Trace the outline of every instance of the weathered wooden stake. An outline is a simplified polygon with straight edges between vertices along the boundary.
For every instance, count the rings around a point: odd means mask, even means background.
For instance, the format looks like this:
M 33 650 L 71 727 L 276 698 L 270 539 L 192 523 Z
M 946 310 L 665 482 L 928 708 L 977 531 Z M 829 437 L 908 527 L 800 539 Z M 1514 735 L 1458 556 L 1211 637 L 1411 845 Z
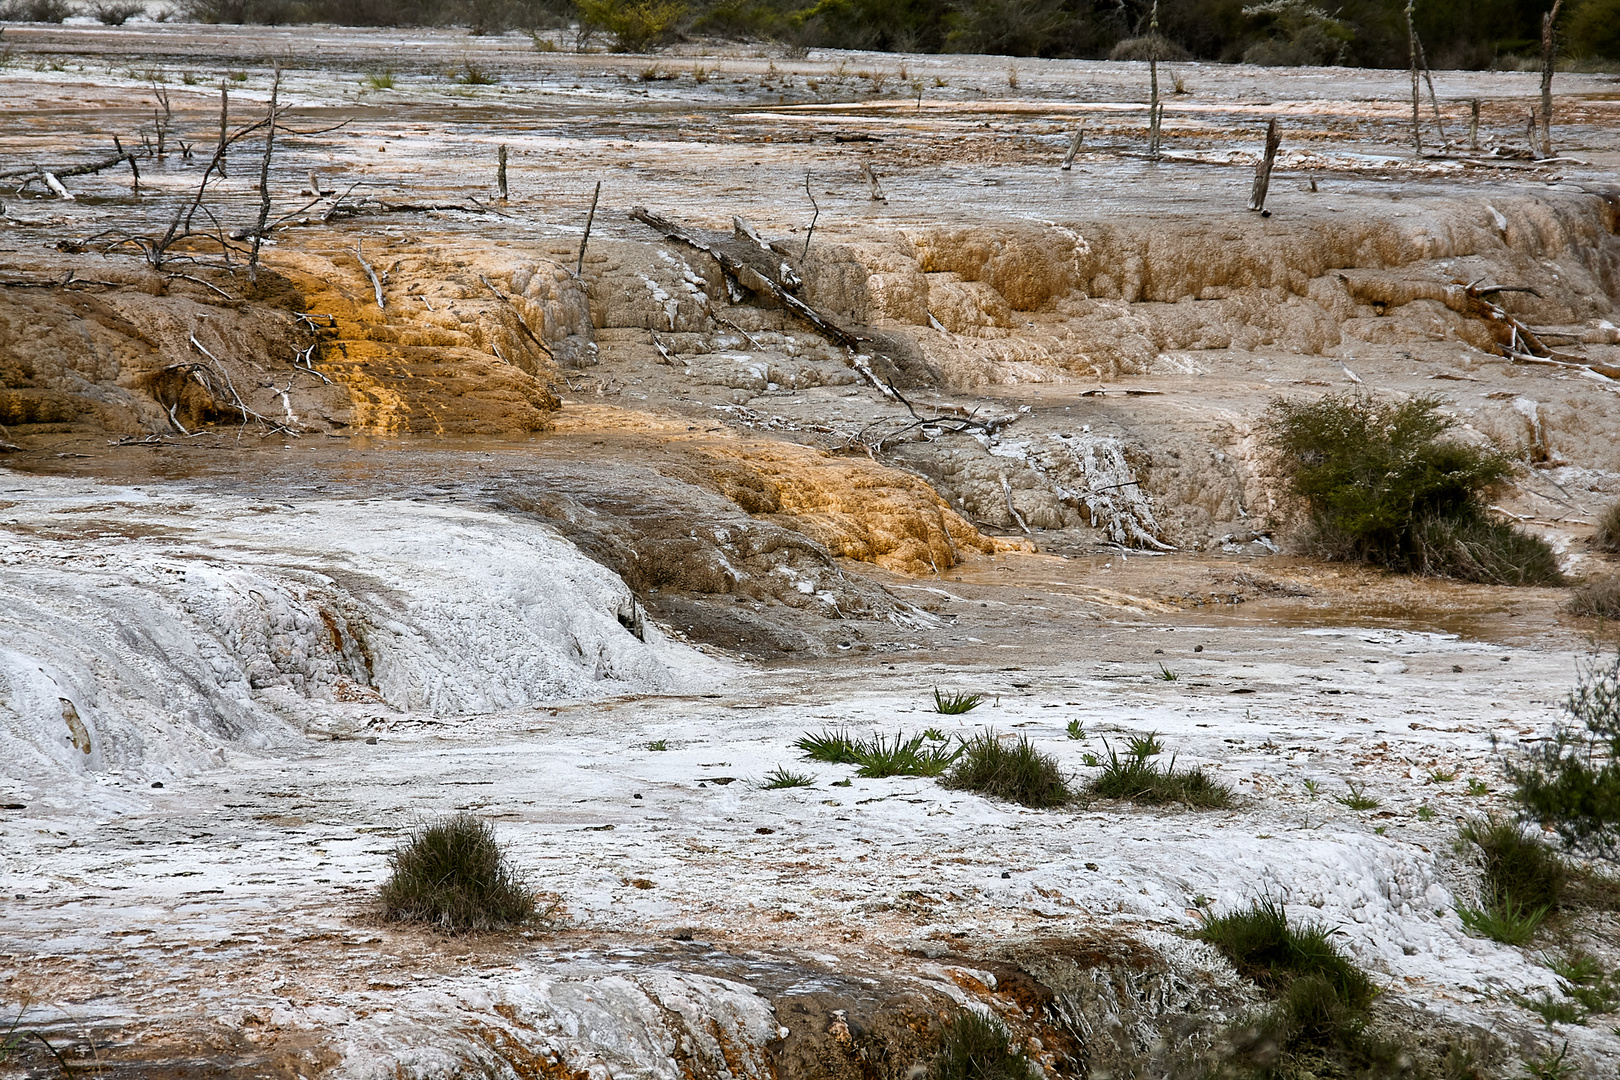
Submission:
M 1552 109 L 1551 88 L 1554 70 L 1556 47 L 1554 25 L 1563 0 L 1555 0 L 1552 9 L 1543 15 L 1542 32 L 1543 65 L 1541 83 L 1541 137 L 1543 157 L 1553 157 L 1553 152 L 1550 129 Z
M 249 285 L 256 285 L 259 256 L 271 209 L 271 199 L 269 187 L 270 171 L 279 116 L 278 105 L 279 85 L 282 73 L 278 64 L 274 72 L 266 125 L 266 140 L 260 175 L 260 212 L 254 232 L 249 261 Z
M 1154 157 L 1159 156 L 1160 120 L 1159 89 L 1157 70 L 1157 63 L 1159 47 L 1158 13 L 1158 0 L 1154 0 L 1151 14 L 1150 29 L 1150 91 L 1149 114 L 1149 154 Z
M 805 178 L 805 189 L 813 207 L 813 214 L 812 221 L 808 227 L 801 257 L 801 262 L 807 257 L 813 232 L 819 217 L 819 207 L 811 189 L 811 173 L 807 170 Z
M 228 90 L 226 84 L 222 81 L 220 89 L 221 93 L 220 121 L 219 130 L 219 142 L 215 160 L 217 172 L 222 178 L 226 178 L 226 152 L 228 144 Z
M 498 152 L 497 183 L 500 199 L 505 202 L 508 198 L 507 167 L 508 152 L 506 144 L 499 144 Z
M 1062 168 L 1065 172 L 1070 170 L 1074 159 L 1083 141 L 1083 122 L 1076 132 L 1062 162 Z
M 1480 99 L 1472 99 L 1471 106 L 1469 138 L 1471 151 L 1478 151 L 1478 131 L 1480 112 Z
M 1253 187 L 1248 210 L 1260 212 L 1264 216 L 1269 216 L 1269 212 L 1264 209 L 1269 187 L 1269 181 L 1280 142 L 1280 135 L 1275 118 L 1271 118 L 1268 123 L 1263 157 L 1257 164 Z
M 601 182 L 596 181 L 592 202 L 588 216 L 578 255 L 576 270 L 576 277 L 581 277 L 583 270 L 583 262 L 599 198 Z
M 863 162 L 861 174 L 869 185 L 870 197 L 872 201 L 887 201 L 879 182 L 878 174 L 872 169 L 870 160 Z

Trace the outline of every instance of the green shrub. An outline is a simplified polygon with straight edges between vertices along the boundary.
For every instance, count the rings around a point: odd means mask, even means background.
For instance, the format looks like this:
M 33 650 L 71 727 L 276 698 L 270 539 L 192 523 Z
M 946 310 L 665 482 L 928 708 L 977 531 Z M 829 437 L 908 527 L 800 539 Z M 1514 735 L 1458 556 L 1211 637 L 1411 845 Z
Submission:
M 1593 538 L 1593 545 L 1597 550 L 1609 553 L 1620 554 L 1620 500 L 1609 506 L 1600 517 Z
M 1502 584 L 1556 584 L 1562 580 L 1548 545 L 1490 517 L 1482 493 L 1511 472 L 1511 462 L 1500 453 L 1441 439 L 1456 422 L 1440 413 L 1441 398 L 1425 395 L 1392 404 L 1366 394 L 1328 395 L 1309 403 L 1275 399 L 1266 415 L 1269 447 L 1275 464 L 1308 518 L 1302 546 L 1323 558 L 1378 564 L 1400 570 Z
M 536 918 L 537 899 L 505 861 L 489 824 L 464 812 L 418 829 L 390 857 L 392 873 L 381 889 L 379 899 L 383 916 L 392 921 L 424 923 L 457 933 L 494 930 L 523 924 Z
M 1460 836 L 1463 843 L 1477 849 L 1483 869 L 1482 900 L 1479 908 L 1459 907 L 1459 915 L 1470 930 L 1503 943 L 1518 946 L 1529 942 L 1549 913 L 1558 907 L 1569 873 L 1559 856 L 1539 840 L 1527 835 L 1516 823 L 1505 821 L 1472 821 L 1463 826 Z
M 1560 724 L 1551 736 L 1523 757 L 1506 761 L 1506 771 L 1515 784 L 1514 797 L 1528 819 L 1551 826 L 1567 847 L 1609 859 L 1620 857 L 1620 654 L 1608 661 L 1592 660 L 1581 665 L 1576 688 L 1566 701 L 1566 709 L 1580 725 Z
M 1333 945 L 1330 939 L 1335 932 L 1318 923 L 1291 924 L 1281 906 L 1270 898 L 1251 902 L 1250 908 L 1211 918 L 1197 936 L 1215 946 L 1245 976 L 1277 996 L 1302 977 L 1311 976 L 1323 981 L 1346 1007 L 1358 1010 L 1366 1009 L 1376 992 L 1369 977 Z
M 991 731 L 976 736 L 963 745 L 958 758 L 943 783 L 949 788 L 971 790 L 991 797 L 1003 799 L 1033 808 L 1048 808 L 1064 804 L 1074 796 L 1064 775 L 1054 759 L 1040 751 L 1026 738 L 1022 737 L 1010 745 L 1005 744 Z
M 943 774 L 962 752 L 960 745 L 954 750 L 942 745 L 930 745 L 923 735 L 907 737 L 897 733 L 890 739 L 880 735 L 858 743 L 855 750 L 855 762 L 860 766 L 857 775 L 868 778 L 879 778 L 898 775 L 935 777 Z
M 1233 794 L 1230 788 L 1210 778 L 1201 770 L 1175 770 L 1173 758 L 1168 768 L 1146 758 L 1134 755 L 1121 756 L 1109 746 L 1107 761 L 1102 763 L 1102 772 L 1087 783 L 1085 791 L 1095 797 L 1127 800 L 1146 805 L 1165 805 L 1178 802 L 1199 809 L 1226 808 L 1232 806 Z
M 1620 619 L 1620 577 L 1604 577 L 1585 582 L 1573 590 L 1568 608 L 1572 614 L 1603 619 Z
M 644 52 L 667 39 L 674 31 L 676 25 L 687 12 L 686 4 L 667 0 L 576 0 L 581 26 L 605 30 L 615 38 L 614 51 L 624 53 Z
M 998 1022 L 975 1011 L 964 1010 L 953 1019 L 945 1032 L 933 1063 L 932 1080 L 1038 1080 L 1039 1075 L 1024 1055 L 1012 1050 L 1007 1030 Z

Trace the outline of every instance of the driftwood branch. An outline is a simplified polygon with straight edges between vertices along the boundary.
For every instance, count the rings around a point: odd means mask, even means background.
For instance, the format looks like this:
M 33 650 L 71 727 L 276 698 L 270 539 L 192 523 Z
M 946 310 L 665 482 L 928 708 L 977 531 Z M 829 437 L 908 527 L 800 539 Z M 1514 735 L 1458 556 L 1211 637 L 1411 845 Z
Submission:
M 510 310 L 516 319 L 519 327 L 527 338 L 548 357 L 555 355 L 548 345 L 531 330 L 522 313 L 511 300 L 492 283 L 487 276 L 480 274 L 479 279 L 489 290 L 506 308 Z
M 1259 212 L 1264 216 L 1270 216 L 1264 208 L 1269 188 L 1269 182 L 1280 143 L 1280 137 L 1275 117 L 1269 120 L 1266 132 L 1264 154 L 1256 166 L 1256 171 L 1248 209 Z
M 385 306 L 382 284 L 372 265 L 365 259 L 361 241 L 357 241 L 356 256 L 358 261 L 373 285 L 375 300 L 379 310 L 383 310 Z
M 587 218 L 578 254 L 576 270 L 576 277 L 582 277 L 583 269 L 583 263 L 600 195 L 601 181 L 596 181 L 592 202 Z

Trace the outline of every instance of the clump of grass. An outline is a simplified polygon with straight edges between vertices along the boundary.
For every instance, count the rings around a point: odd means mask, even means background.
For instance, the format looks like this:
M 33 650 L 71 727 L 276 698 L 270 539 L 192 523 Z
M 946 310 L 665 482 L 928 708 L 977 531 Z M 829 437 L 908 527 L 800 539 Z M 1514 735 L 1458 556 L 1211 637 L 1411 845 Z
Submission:
M 227 76 L 231 81 L 240 83 L 248 81 L 248 74 L 244 71 L 230 71 Z
M 1607 619 L 1620 619 L 1620 577 L 1611 576 L 1591 580 L 1583 583 L 1573 590 L 1567 609 L 1575 615 Z
M 1510 821 L 1470 821 L 1460 830 L 1460 843 L 1477 851 L 1483 871 L 1481 906 L 1458 908 L 1459 915 L 1469 930 L 1509 945 L 1528 944 L 1550 912 L 1558 907 L 1568 879 L 1568 869 L 1557 853 Z
M 835 764 L 858 764 L 857 751 L 859 741 L 846 730 L 834 731 L 824 731 L 818 734 L 803 734 L 792 744 L 810 759 Z
M 1365 786 L 1350 782 L 1348 794 L 1341 796 L 1335 796 L 1335 801 L 1353 810 L 1360 811 L 1375 809 L 1381 805 L 1381 801 L 1365 794 Z
M 1132 735 L 1128 741 L 1128 750 L 1132 756 L 1143 759 L 1161 754 L 1164 749 L 1164 745 L 1156 733 L 1150 733 L 1146 735 Z
M 1512 471 L 1512 462 L 1503 454 L 1441 438 L 1457 421 L 1441 413 L 1443 398 L 1423 395 L 1394 403 L 1361 393 L 1324 396 L 1312 403 L 1275 400 L 1267 414 L 1268 443 L 1274 461 L 1307 519 L 1302 546 L 1325 558 L 1372 563 L 1403 571 L 1505 585 L 1561 584 L 1563 579 L 1549 545 L 1491 516 L 1483 492 Z
M 1249 908 L 1209 919 L 1197 936 L 1215 946 L 1244 975 L 1272 993 L 1280 994 L 1301 977 L 1310 976 L 1323 980 L 1347 1007 L 1364 1010 L 1376 993 L 1370 978 L 1338 949 L 1330 939 L 1336 932 L 1319 923 L 1291 924 L 1282 906 L 1270 898 L 1252 901 Z
M 1066 728 L 1067 737 L 1071 740 L 1082 741 L 1087 739 L 1088 735 L 1084 728 L 1080 720 L 1070 720 Z
M 1176 770 L 1173 757 L 1168 767 L 1133 754 L 1122 756 L 1109 746 L 1107 762 L 1100 762 L 1103 771 L 1087 783 L 1086 792 L 1094 797 L 1122 799 L 1145 805 L 1166 805 L 1178 802 L 1197 809 L 1229 808 L 1234 800 L 1231 789 L 1208 776 L 1202 769 Z
M 944 773 L 962 752 L 960 745 L 954 749 L 937 745 L 926 745 L 927 741 L 922 735 L 907 736 L 897 733 L 891 738 L 880 735 L 858 742 L 855 751 L 855 763 L 859 764 L 858 777 L 877 778 L 901 775 L 935 777 Z
M 1489 787 L 1479 778 L 1475 777 L 1468 780 L 1466 787 L 1466 793 L 1471 796 L 1476 797 L 1481 797 L 1489 794 Z
M 1008 746 L 992 732 L 984 732 L 967 741 L 958 751 L 959 755 L 943 783 L 946 787 L 968 790 L 1033 808 L 1055 807 L 1071 800 L 1073 795 L 1066 778 L 1056 762 L 1023 736 Z
M 1514 797 L 1528 818 L 1551 825 L 1566 847 L 1610 857 L 1620 853 L 1620 655 L 1606 661 L 1594 659 L 1581 666 L 1577 686 L 1566 701 L 1565 709 L 1580 726 L 1564 723 L 1525 757 L 1506 762 L 1506 771 L 1515 784 Z
M 1178 681 L 1180 677 L 1178 673 L 1169 669 L 1161 662 L 1159 665 L 1159 673 L 1155 677 L 1163 681 Z
M 944 742 L 948 741 L 948 737 L 941 729 L 934 727 L 929 727 L 922 733 L 925 740 L 936 742 Z
M 1607 508 L 1599 518 L 1593 538 L 1593 546 L 1599 551 L 1614 554 L 1620 554 L 1620 501 L 1616 501 Z
M 368 73 L 365 78 L 366 85 L 373 90 L 379 90 L 392 89 L 395 85 L 395 74 L 390 68 L 379 71 Z
M 794 772 L 779 766 L 766 774 L 764 779 L 758 786 L 763 790 L 768 790 L 814 786 L 817 778 L 813 775 Z
M 469 58 L 463 61 L 461 65 L 452 72 L 452 81 L 462 85 L 493 85 L 501 82 L 498 74 L 482 66 L 474 60 Z
M 1579 1006 L 1581 1014 L 1576 1022 L 1584 1022 L 1587 1017 L 1596 1014 L 1611 1014 L 1620 1009 L 1620 972 L 1606 972 L 1601 962 L 1590 954 L 1578 949 L 1573 949 L 1559 956 L 1542 958 L 1560 978 L 1560 991 Z
M 1024 1055 L 1013 1050 L 1007 1030 L 996 1021 L 975 1011 L 965 1010 L 955 1017 L 945 1031 L 931 1071 L 932 1080 L 1036 1080 L 1038 1074 Z
M 537 917 L 537 897 L 506 862 L 490 824 L 464 812 L 418 829 L 390 855 L 391 874 L 380 890 L 379 900 L 383 916 L 392 921 L 424 923 L 455 933 L 487 931 L 522 925 Z
M 1457 775 L 1456 770 L 1446 770 L 1437 769 L 1429 771 L 1428 776 L 1429 782 L 1437 784 L 1441 784 L 1448 783 L 1456 779 Z
M 91 13 L 102 25 L 122 26 L 131 18 L 145 13 L 145 3 L 112 0 L 112 2 L 99 2 L 92 5 Z
M 935 711 L 942 714 L 957 715 L 967 713 L 983 702 L 983 695 L 962 693 L 945 695 L 936 687 L 933 692 Z
M 650 751 L 661 752 L 670 750 L 666 739 L 649 741 L 646 745 L 646 749 Z

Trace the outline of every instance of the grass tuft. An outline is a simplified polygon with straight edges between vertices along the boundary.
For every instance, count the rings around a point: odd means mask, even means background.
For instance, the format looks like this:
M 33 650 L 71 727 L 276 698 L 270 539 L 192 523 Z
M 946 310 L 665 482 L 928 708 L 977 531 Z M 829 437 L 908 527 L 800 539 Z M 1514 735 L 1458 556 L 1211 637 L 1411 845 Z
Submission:
M 933 692 L 935 711 L 942 714 L 957 715 L 967 713 L 983 702 L 983 696 L 978 694 L 944 694 L 936 687 Z
M 395 76 L 393 70 L 385 69 L 369 73 L 365 77 L 365 83 L 371 90 L 379 90 L 392 89 L 395 85 Z
M 646 750 L 657 752 L 662 752 L 670 750 L 666 739 L 659 739 L 650 741 L 646 745 Z
M 1101 763 L 1103 771 L 1087 783 L 1087 794 L 1101 798 L 1124 799 L 1144 805 L 1166 805 L 1178 802 L 1197 809 L 1229 808 L 1233 802 L 1233 794 L 1230 788 L 1212 779 L 1201 769 L 1176 771 L 1173 760 L 1166 768 L 1144 757 L 1132 755 L 1122 757 L 1110 746 L 1107 761 Z
M 528 923 L 537 915 L 537 899 L 506 862 L 489 823 L 463 812 L 418 829 L 389 856 L 392 872 L 378 894 L 383 916 L 391 921 L 423 923 L 454 933 L 496 930 Z
M 1281 906 L 1273 899 L 1254 900 L 1249 908 L 1209 919 L 1197 936 L 1215 946 L 1242 974 L 1274 994 L 1280 994 L 1304 976 L 1321 980 L 1346 1007 L 1359 1010 L 1367 1008 L 1377 991 L 1368 975 L 1354 964 L 1330 940 L 1336 932 L 1319 923 L 1292 924 Z
M 1161 662 L 1159 665 L 1159 673 L 1155 677 L 1163 681 L 1171 682 L 1180 680 L 1179 674 L 1169 669 Z
M 1150 733 L 1146 735 L 1134 735 L 1129 738 L 1128 743 L 1129 752 L 1134 758 L 1143 759 L 1161 754 L 1164 749 L 1164 745 L 1156 733 Z
M 1353 810 L 1364 811 L 1378 808 L 1381 804 L 1380 800 L 1365 794 L 1365 786 L 1349 783 L 1349 794 L 1341 796 L 1335 796 L 1335 801 Z
M 1610 576 L 1584 582 L 1573 590 L 1567 609 L 1574 615 L 1606 619 L 1620 619 L 1620 577 Z
M 1037 1080 L 1039 1075 L 1025 1056 L 1013 1050 L 1007 1030 L 998 1022 L 975 1011 L 965 1010 L 955 1017 L 945 1031 L 931 1071 L 931 1080 Z
M 847 730 L 825 731 L 818 734 L 803 734 L 792 744 L 810 759 L 835 764 L 859 764 L 857 752 L 860 743 Z
M 1600 517 L 1593 538 L 1593 546 L 1599 551 L 1614 554 L 1620 554 L 1620 500 L 1609 506 Z
M 794 772 L 779 766 L 766 774 L 764 780 L 757 786 L 763 790 L 768 790 L 803 787 L 813 787 L 817 778 L 813 775 Z
M 859 767 L 857 775 L 867 778 L 879 778 L 898 775 L 936 777 L 944 773 L 962 752 L 960 744 L 955 750 L 939 745 L 928 745 L 924 735 L 905 736 L 897 732 L 891 739 L 881 735 L 858 742 L 854 757 Z
M 1010 745 L 1004 743 L 992 732 L 984 732 L 965 743 L 958 752 L 959 756 L 943 783 L 946 787 L 968 790 L 1033 808 L 1049 808 L 1071 801 L 1073 794 L 1062 771 L 1051 757 L 1041 752 L 1027 738 L 1021 737 Z
M 1556 852 L 1511 821 L 1470 821 L 1460 831 L 1461 844 L 1477 849 L 1483 871 L 1481 907 L 1459 907 L 1458 912 L 1467 929 L 1505 944 L 1521 946 L 1530 942 L 1546 917 L 1559 906 L 1568 878 L 1568 869 Z
M 1082 741 L 1087 739 L 1088 735 L 1083 726 L 1082 722 L 1076 719 L 1069 721 L 1066 730 L 1067 735 L 1070 740 Z

